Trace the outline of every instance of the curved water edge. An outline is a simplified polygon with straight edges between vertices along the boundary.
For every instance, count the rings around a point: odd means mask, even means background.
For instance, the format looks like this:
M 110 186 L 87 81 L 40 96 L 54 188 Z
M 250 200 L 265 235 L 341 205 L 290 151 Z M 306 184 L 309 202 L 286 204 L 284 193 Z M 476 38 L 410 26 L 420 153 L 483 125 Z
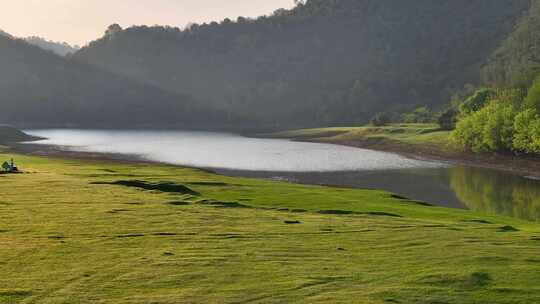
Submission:
M 249 138 L 227 133 L 180 131 L 134 131 L 56 129 L 52 130 L 27 130 L 30 135 L 48 138 L 31 144 L 54 145 L 70 151 L 105 153 L 136 156 L 146 160 L 177 165 L 209 169 L 225 175 L 274 179 L 306 184 L 326 185 L 383 190 L 398 194 L 414 200 L 422 201 L 445 207 L 469 209 L 485 214 L 510 216 L 531 221 L 540 221 L 540 181 L 506 172 L 489 169 L 452 165 L 441 162 L 411 159 L 396 154 L 329 144 L 298 142 L 281 139 L 269 139 Z
M 435 168 L 447 166 L 443 163 L 411 159 L 390 153 L 326 144 L 298 142 L 282 139 L 270 139 L 250 138 L 228 133 L 182 131 L 129 131 L 107 130 L 79 130 L 57 129 L 55 130 L 28 130 L 28 134 L 48 138 L 32 144 L 39 144 L 61 146 L 72 151 L 124 154 L 136 155 L 146 160 L 184 166 L 214 169 L 229 169 L 249 171 L 286 172 L 325 172 L 348 171 L 381 170 L 416 168 Z

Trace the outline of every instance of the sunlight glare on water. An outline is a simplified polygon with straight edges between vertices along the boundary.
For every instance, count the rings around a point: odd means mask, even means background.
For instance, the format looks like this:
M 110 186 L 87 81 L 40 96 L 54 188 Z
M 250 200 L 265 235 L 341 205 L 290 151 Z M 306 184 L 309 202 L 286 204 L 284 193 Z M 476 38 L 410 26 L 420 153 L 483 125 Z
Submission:
M 232 134 L 188 131 L 133 131 L 56 129 L 54 130 L 28 130 L 29 134 L 46 138 L 37 144 L 62 146 L 66 149 L 73 151 L 111 153 L 135 155 L 147 160 L 179 165 L 207 168 L 219 168 L 256 171 L 319 172 L 363 170 L 377 170 L 444 167 L 441 163 L 416 160 L 407 158 L 395 154 L 328 144 L 306 143 L 277 139 L 268 139 L 250 138 Z

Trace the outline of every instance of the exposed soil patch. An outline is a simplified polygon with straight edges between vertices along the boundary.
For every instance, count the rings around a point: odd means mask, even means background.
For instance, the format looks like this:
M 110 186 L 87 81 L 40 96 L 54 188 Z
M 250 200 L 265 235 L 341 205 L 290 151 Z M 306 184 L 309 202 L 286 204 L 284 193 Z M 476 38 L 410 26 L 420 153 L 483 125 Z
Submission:
M 186 184 L 192 185 L 205 186 L 218 186 L 222 187 L 227 186 L 232 186 L 226 183 L 220 182 L 190 182 Z
M 395 199 L 401 200 L 403 202 L 407 203 L 411 203 L 419 205 L 431 207 L 435 205 L 426 202 L 418 201 L 410 199 L 406 197 L 394 194 L 392 194 L 391 197 Z
M 109 182 L 95 182 L 90 184 L 101 185 L 117 185 L 121 186 L 137 188 L 145 190 L 154 191 L 158 191 L 168 193 L 174 193 L 196 195 L 200 195 L 199 193 L 183 185 L 172 182 L 165 181 L 161 182 L 153 183 L 144 181 L 136 180 L 119 180 L 121 181 Z
M 167 204 L 175 206 L 183 206 L 190 205 L 190 203 L 189 202 L 179 201 L 171 201 L 173 202 L 168 202 Z
M 350 215 L 355 213 L 351 211 L 337 210 L 323 210 L 319 211 L 320 214 L 335 215 Z
M 32 293 L 31 291 L 23 290 L 0 290 L 0 297 L 28 297 L 32 295 Z
M 361 215 L 382 216 L 397 217 L 401 218 L 403 216 L 396 214 L 384 212 L 379 212 L 375 211 L 371 212 L 357 212 L 342 210 L 322 210 L 317 213 L 329 215 Z
M 49 236 L 48 239 L 57 240 L 61 240 L 66 238 L 63 236 Z
M 131 212 L 134 210 L 122 209 L 114 209 L 110 211 L 106 211 L 108 212 L 106 213 L 113 214 L 124 212 Z
M 142 234 L 129 234 L 125 235 L 121 235 L 115 236 L 118 238 L 132 238 L 143 237 L 146 235 Z
M 492 280 L 491 276 L 487 273 L 483 272 L 476 272 L 466 276 L 459 276 L 451 274 L 440 274 L 427 276 L 421 279 L 419 283 L 428 285 L 433 286 L 437 286 L 446 287 L 451 286 L 456 289 L 467 290 L 473 290 L 482 288 L 488 285 Z
M 403 216 L 396 214 L 395 214 L 384 212 L 368 212 L 364 213 L 360 213 L 363 214 L 378 216 L 382 216 L 397 217 L 401 218 Z
M 472 223 L 487 224 L 495 224 L 489 221 L 485 220 L 473 219 L 475 220 L 467 220 L 463 222 L 467 222 Z
M 503 226 L 498 229 L 498 232 L 516 232 L 520 230 L 516 228 L 511 226 Z
M 197 202 L 198 204 L 214 206 L 218 208 L 253 208 L 250 206 L 246 205 L 236 202 L 224 202 L 209 200 L 205 200 Z

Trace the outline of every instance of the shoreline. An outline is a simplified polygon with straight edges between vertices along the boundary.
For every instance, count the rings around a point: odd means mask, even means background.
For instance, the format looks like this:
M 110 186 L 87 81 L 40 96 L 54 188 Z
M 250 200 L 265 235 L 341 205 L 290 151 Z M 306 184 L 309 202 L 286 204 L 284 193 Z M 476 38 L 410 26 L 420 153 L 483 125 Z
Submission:
M 511 155 L 493 154 L 475 154 L 470 152 L 450 151 L 432 144 L 419 145 L 409 144 L 387 139 L 375 139 L 371 138 L 350 140 L 333 139 L 331 133 L 328 138 L 323 136 L 318 138 L 287 136 L 259 136 L 246 135 L 247 137 L 264 138 L 280 138 L 300 142 L 331 144 L 397 154 L 412 159 L 424 161 L 435 161 L 455 165 L 459 165 L 503 171 L 536 180 L 540 179 L 540 158 L 528 157 L 519 157 Z M 178 165 L 145 159 L 136 155 L 100 152 L 71 151 L 60 146 L 28 143 L 16 143 L 6 147 L 11 151 L 21 154 L 61 159 L 92 160 L 111 161 L 121 163 L 156 164 L 197 169 L 213 173 L 218 173 L 214 169 Z
M 320 186 L 338 189 L 352 189 L 382 191 L 404 198 L 410 201 L 426 203 L 435 206 L 452 209 L 475 210 L 455 194 L 455 190 L 445 183 L 435 182 L 420 175 L 412 183 L 410 178 L 415 176 L 408 173 L 405 179 L 397 173 L 388 172 L 377 175 L 367 171 L 363 173 L 351 171 L 347 172 L 313 172 L 312 174 L 304 172 L 289 172 L 282 174 L 278 172 L 250 171 L 219 168 L 205 168 L 166 163 L 148 159 L 134 154 L 127 154 L 96 152 L 74 151 L 65 146 L 44 145 L 32 143 L 12 145 L 9 150 L 3 151 L 29 156 L 42 157 L 46 159 L 64 161 L 86 161 L 90 163 L 97 163 L 104 162 L 106 166 L 123 165 L 162 168 L 168 167 L 192 169 L 224 177 L 279 181 L 291 184 Z M 414 153 L 408 154 L 383 149 L 379 150 L 399 154 L 415 159 L 430 160 L 429 155 Z M 516 178 L 521 179 L 515 172 L 505 175 L 506 181 Z M 458 162 L 449 162 L 445 159 L 441 161 L 431 158 L 432 161 L 443 162 L 450 164 L 450 168 Z M 356 142 L 346 145 L 365 149 Z M 370 182 L 363 181 L 369 175 Z M 494 171 L 486 174 L 501 174 Z M 398 181 L 396 183 L 388 182 L 390 180 Z M 431 190 L 426 192 L 426 187 Z
M 382 139 L 346 140 L 340 140 L 320 138 L 309 138 L 279 137 L 301 142 L 332 144 L 365 149 L 383 152 L 394 153 L 412 159 L 428 161 L 437 161 L 457 165 L 489 169 L 511 173 L 532 179 L 540 179 L 540 158 L 528 157 L 521 157 L 509 155 L 497 154 L 475 154 L 470 152 L 450 151 L 446 151 L 437 146 L 431 145 L 418 145 L 408 144 L 390 140 Z
M 36 144 L 30 143 L 18 143 L 8 146 L 7 152 L 12 152 L 30 156 L 43 157 L 57 159 L 62 159 L 106 161 L 111 161 L 121 163 L 134 163 L 145 164 L 156 163 L 158 162 L 153 162 L 142 159 L 134 155 L 109 153 L 95 152 L 73 151 L 66 149 L 62 149 L 62 146 Z
M 138 156 L 130 154 L 111 153 L 101 152 L 70 151 L 59 146 L 51 145 L 45 145 L 28 143 L 26 144 L 19 143 L 6 147 L 9 149 L 4 152 L 10 152 L 22 154 L 22 155 L 49 158 L 57 160 L 70 160 L 93 161 L 100 161 L 116 163 L 116 164 L 153 165 L 167 166 L 179 168 L 194 169 L 213 174 L 220 174 L 217 172 L 208 168 L 203 168 L 184 165 L 179 165 L 156 161 L 148 160 Z

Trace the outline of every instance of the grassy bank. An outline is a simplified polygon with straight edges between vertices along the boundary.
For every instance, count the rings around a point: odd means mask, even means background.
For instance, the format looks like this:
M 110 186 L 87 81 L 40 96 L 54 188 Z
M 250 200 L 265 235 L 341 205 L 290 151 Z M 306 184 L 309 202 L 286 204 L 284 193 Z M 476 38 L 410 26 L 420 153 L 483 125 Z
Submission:
M 315 140 L 333 143 L 343 143 L 347 142 L 352 143 L 356 142 L 375 145 L 377 144 L 388 143 L 407 145 L 419 149 L 432 149 L 436 148 L 441 151 L 456 152 L 460 150 L 450 143 L 450 131 L 443 131 L 435 124 L 393 124 L 391 125 L 378 127 L 374 126 L 354 127 L 346 127 L 307 129 L 288 131 L 272 134 L 271 137 L 282 138 L 289 138 L 299 140 Z
M 531 303 L 540 301 L 540 288 L 532 283 L 540 281 L 540 228 L 537 224 L 506 218 L 481 216 L 470 212 L 433 207 L 393 197 L 386 192 L 305 186 L 269 181 L 224 177 L 197 170 L 146 164 L 122 164 L 99 161 L 51 160 L 16 155 L 16 160 L 27 173 L 0 176 L 0 270 L 0 303 L 352 303 Z M 12 155 L 0 155 L 1 160 Z
M 268 137 L 279 138 L 284 138 L 303 141 L 331 143 L 398 153 L 412 157 L 454 161 L 460 163 L 472 166 L 484 167 L 515 172 L 524 175 L 540 177 L 540 158 L 531 156 L 515 155 L 508 153 L 504 154 L 490 153 L 475 153 L 464 150 L 456 145 L 450 138 L 450 131 L 444 131 L 434 124 L 395 124 L 381 127 L 368 126 L 362 127 L 349 127 L 306 129 L 288 131 L 271 134 Z

